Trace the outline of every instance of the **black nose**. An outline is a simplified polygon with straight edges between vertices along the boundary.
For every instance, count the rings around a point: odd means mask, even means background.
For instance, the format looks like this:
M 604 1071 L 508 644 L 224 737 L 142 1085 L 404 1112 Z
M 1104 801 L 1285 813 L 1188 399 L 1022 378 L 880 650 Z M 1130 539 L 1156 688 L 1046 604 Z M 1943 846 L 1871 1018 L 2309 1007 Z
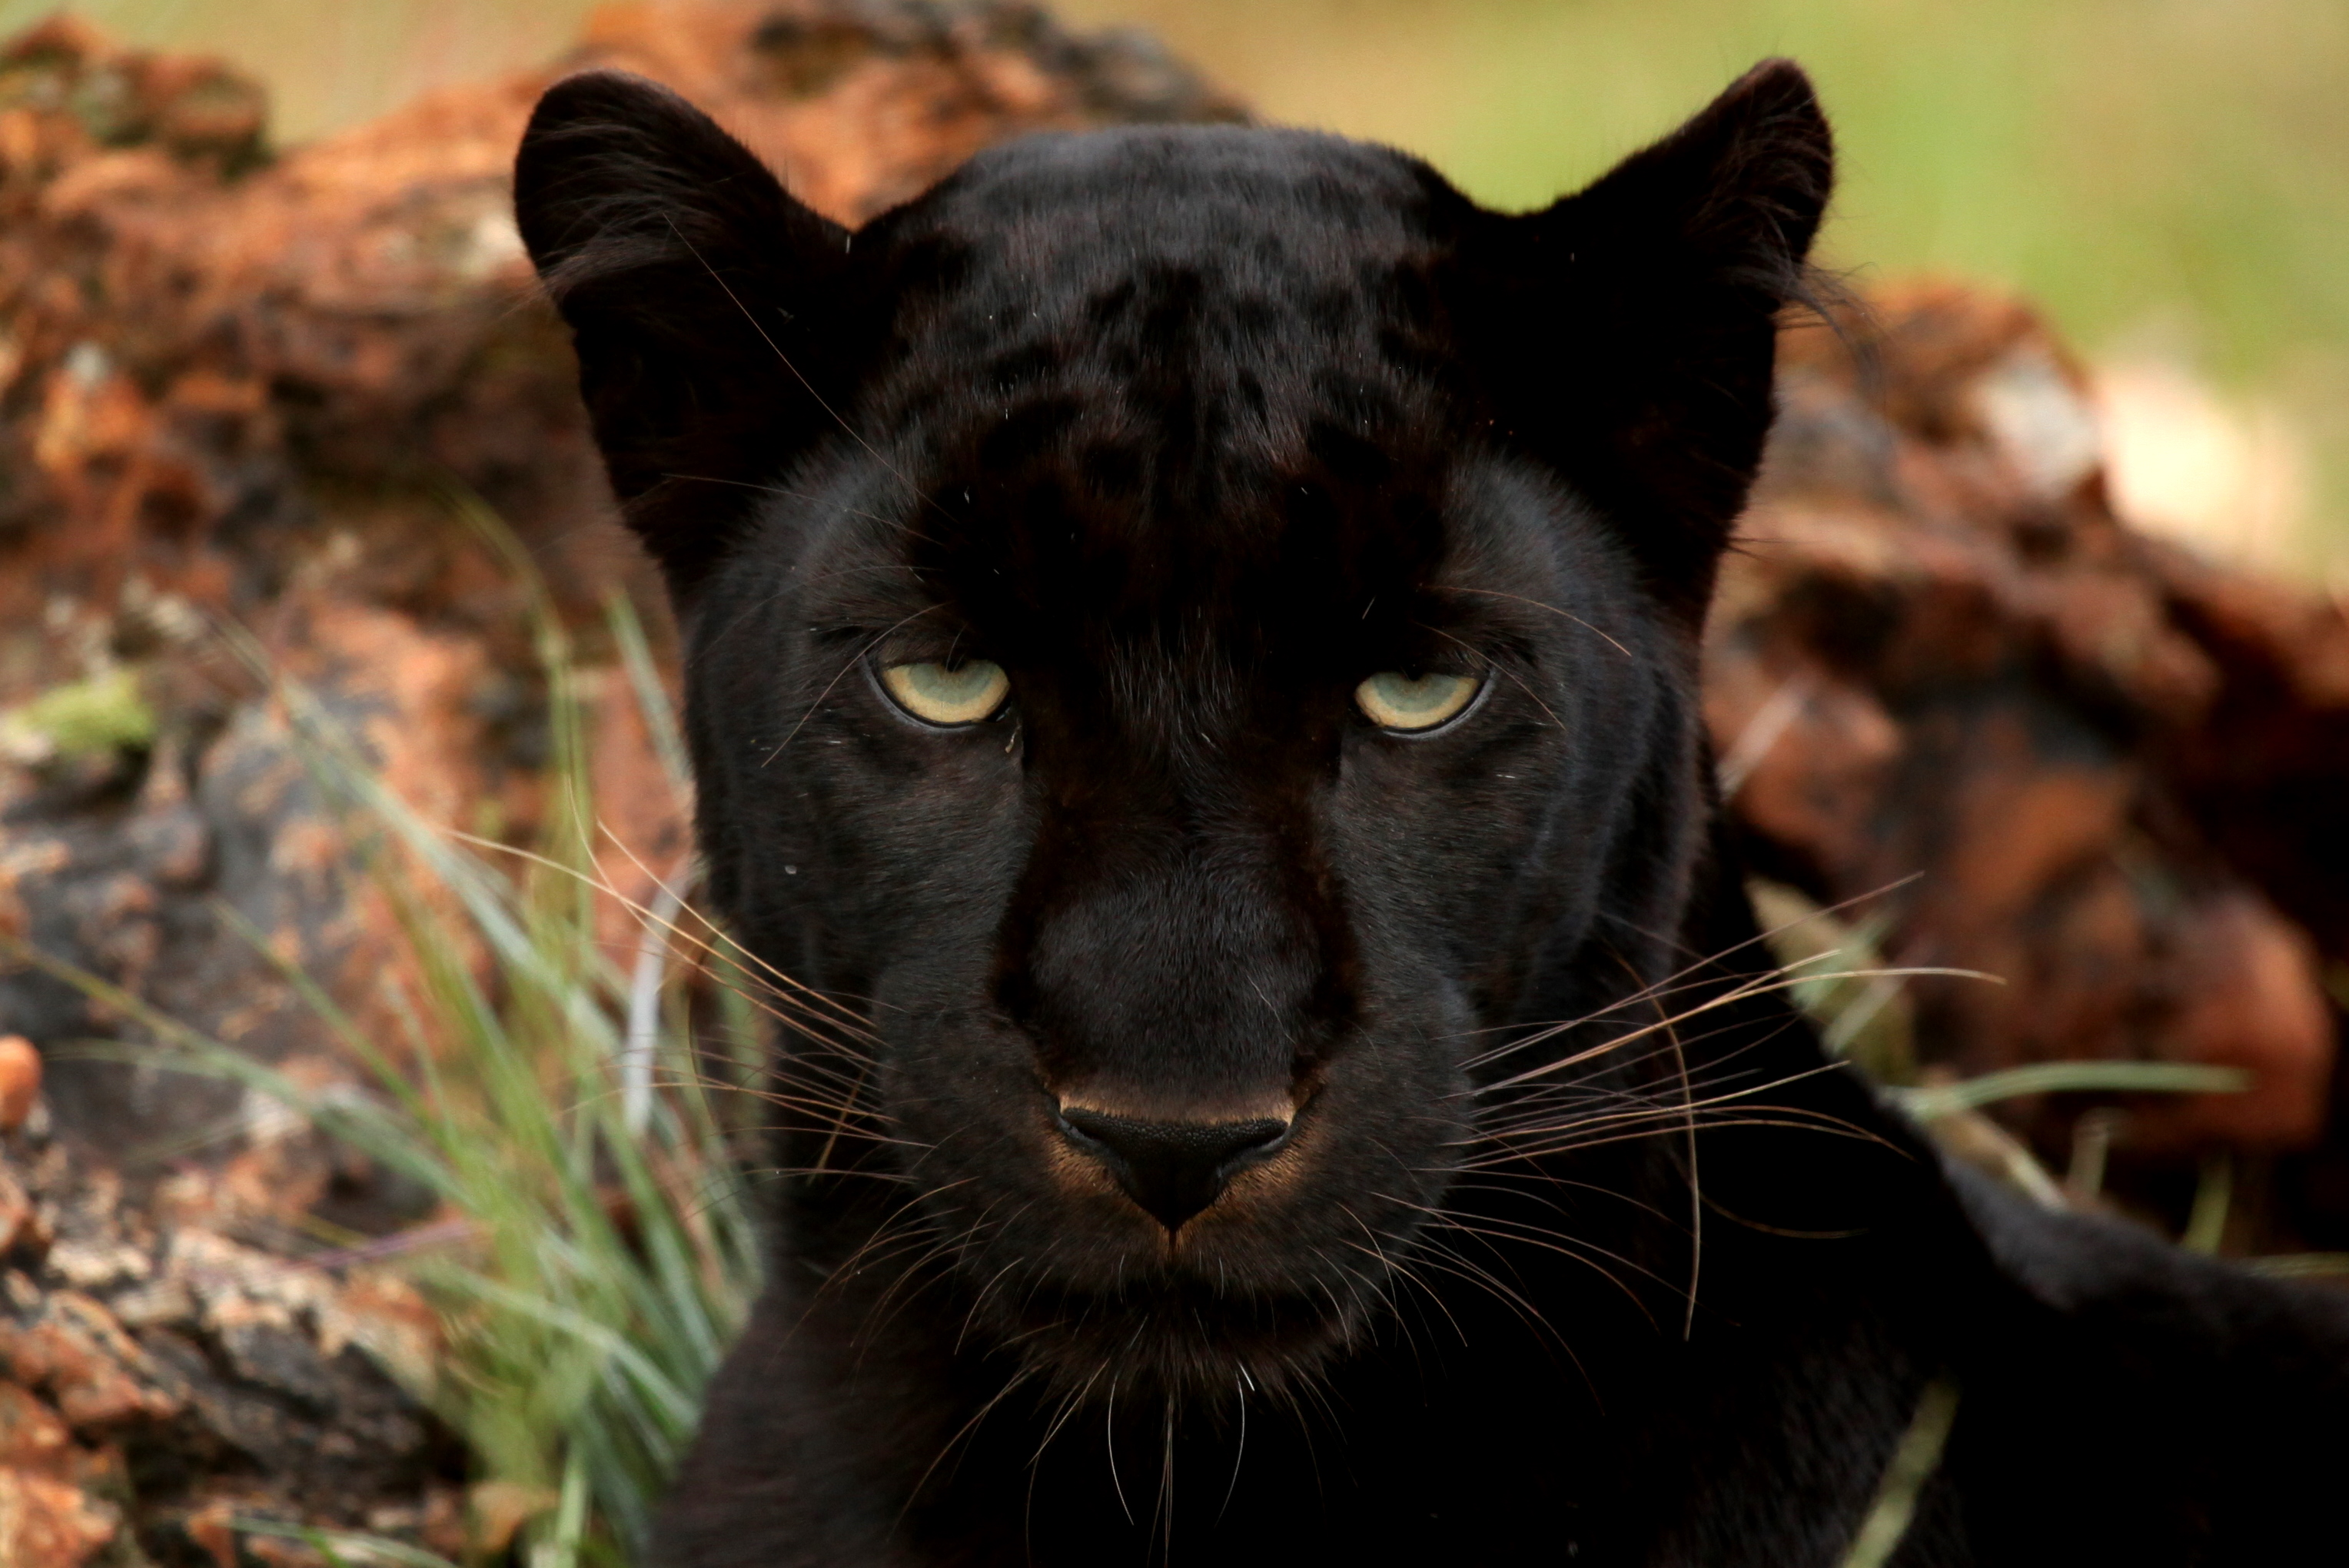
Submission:
M 1072 1141 L 1103 1162 L 1127 1194 L 1172 1232 L 1217 1199 L 1230 1177 L 1254 1158 L 1262 1156 L 1285 1137 L 1290 1125 L 1285 1120 L 1268 1119 L 1216 1123 L 1143 1121 L 1094 1111 L 1070 1109 L 1061 1112 L 1061 1127 Z

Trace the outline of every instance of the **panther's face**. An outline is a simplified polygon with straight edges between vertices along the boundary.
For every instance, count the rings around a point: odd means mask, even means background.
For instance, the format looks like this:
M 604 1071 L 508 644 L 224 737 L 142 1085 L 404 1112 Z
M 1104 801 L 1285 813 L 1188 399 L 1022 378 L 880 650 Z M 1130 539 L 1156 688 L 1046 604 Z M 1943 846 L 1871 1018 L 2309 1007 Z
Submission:
M 1117 393 L 1062 397 L 1050 376 L 1011 393 L 1019 450 L 982 425 L 976 465 L 911 444 L 885 455 L 926 500 L 862 451 L 792 481 L 812 499 L 778 515 L 712 584 L 692 632 L 694 736 L 730 861 L 725 902 L 764 952 L 833 995 L 858 999 L 877 1074 L 865 1091 L 921 1199 L 898 1222 L 950 1240 L 988 1326 L 1081 1378 L 1112 1356 L 1231 1381 L 1235 1356 L 1259 1383 L 1349 1334 L 1475 1144 L 1479 1063 L 1504 1041 L 1491 1030 L 1557 990 L 1550 942 L 1574 947 L 1608 904 L 1619 980 L 1654 969 L 1645 921 L 1604 885 L 1610 865 L 1643 887 L 1679 846 L 1632 842 L 1638 781 L 1669 777 L 1691 744 L 1670 628 L 1640 604 L 1633 564 L 1539 476 L 1493 455 L 1440 463 L 1373 487 L 1330 468 L 1360 424 L 1225 437 L 1216 458 L 1229 490 L 1212 512 L 1155 452 L 1164 430 Z M 1399 446 L 1412 425 L 1382 417 L 1371 427 Z M 793 1093 L 824 1099 L 822 1076 L 800 1073 Z
M 954 1281 L 966 1326 L 1077 1388 L 1100 1377 L 1211 1387 L 1284 1381 L 1360 1334 L 1502 1126 L 1530 1127 L 1517 1078 L 1589 1039 L 1526 1028 L 1599 1012 L 1662 976 L 1694 846 L 1693 624 L 1767 426 L 1772 315 L 1797 273 L 1826 190 L 1826 133 L 1798 73 L 1765 67 L 1662 146 L 1546 214 L 1487 215 L 1402 156 L 1295 132 L 1154 129 L 1035 139 L 984 155 L 934 192 L 850 237 L 791 202 L 750 157 L 675 98 L 625 77 L 576 77 L 541 107 L 517 179 L 523 231 L 579 338 L 585 390 L 617 488 L 678 594 L 705 850 L 718 902 L 754 954 L 822 995 L 780 1080 L 793 1162 L 810 1169 L 810 1213 L 860 1215 L 824 1267 L 921 1269 Z M 1575 1092 L 1639 1080 L 1643 1054 L 1627 1052 Z

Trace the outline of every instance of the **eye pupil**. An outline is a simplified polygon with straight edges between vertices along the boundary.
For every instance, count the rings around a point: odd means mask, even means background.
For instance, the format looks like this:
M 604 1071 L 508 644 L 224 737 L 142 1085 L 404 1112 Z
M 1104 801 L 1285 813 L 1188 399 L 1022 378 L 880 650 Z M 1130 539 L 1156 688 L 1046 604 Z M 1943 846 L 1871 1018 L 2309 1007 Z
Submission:
M 999 709 L 1009 694 L 1009 677 L 1000 666 L 989 661 L 973 659 L 954 665 L 934 661 L 889 665 L 882 671 L 882 683 L 890 696 L 912 716 L 932 725 L 949 727 L 979 722 Z
M 1482 685 L 1473 677 L 1444 674 L 1431 674 L 1415 676 L 1392 671 L 1376 674 L 1361 683 L 1355 693 L 1356 704 L 1369 719 L 1388 730 L 1411 731 L 1432 729 L 1464 712 Z

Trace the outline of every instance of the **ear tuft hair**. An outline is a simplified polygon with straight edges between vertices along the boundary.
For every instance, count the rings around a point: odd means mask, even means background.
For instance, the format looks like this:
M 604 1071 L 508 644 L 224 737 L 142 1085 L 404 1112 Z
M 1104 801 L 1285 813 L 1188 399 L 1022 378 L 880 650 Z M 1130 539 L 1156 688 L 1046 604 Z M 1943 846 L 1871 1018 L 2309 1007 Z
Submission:
M 1815 298 L 1806 260 L 1834 182 L 1832 135 L 1806 75 L 1790 60 L 1760 63 L 1673 134 L 1627 159 L 1587 190 L 1522 218 L 1487 217 L 1464 242 L 1455 304 L 1503 438 L 1542 459 L 1621 528 L 1661 597 L 1694 621 L 1704 614 L 1718 555 L 1746 500 L 1771 418 L 1776 318 L 1785 304 Z
M 663 86 L 608 70 L 557 82 L 540 100 L 521 144 L 513 177 L 517 225 L 548 292 L 574 334 L 584 397 L 625 516 L 684 598 L 725 550 L 761 483 L 771 481 L 832 424 L 826 392 L 843 376 L 847 319 L 840 286 L 848 268 L 847 232 L 794 200 L 760 160 L 707 116 Z

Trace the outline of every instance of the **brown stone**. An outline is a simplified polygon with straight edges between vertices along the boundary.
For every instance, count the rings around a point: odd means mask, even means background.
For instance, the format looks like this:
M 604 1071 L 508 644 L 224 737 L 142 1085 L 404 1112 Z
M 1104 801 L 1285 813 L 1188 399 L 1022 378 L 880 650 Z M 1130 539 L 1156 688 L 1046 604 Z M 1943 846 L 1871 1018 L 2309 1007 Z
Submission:
M 31 1112 L 38 1098 L 42 1076 L 42 1061 L 36 1047 L 20 1035 L 0 1036 L 0 1132 L 12 1131 L 21 1126 Z
M 78 1431 L 110 1428 L 137 1418 L 161 1419 L 180 1413 L 181 1396 L 164 1385 L 169 1380 L 102 1303 L 76 1290 L 58 1290 L 43 1294 L 30 1311 L 14 1319 L 0 1317 L 0 1362 L 18 1383 L 50 1393 L 67 1424 Z
M 121 1525 L 119 1509 L 68 1482 L 0 1464 L 0 1561 L 14 1568 L 83 1568 L 115 1541 Z
M 73 1451 L 71 1434 L 61 1418 L 28 1390 L 15 1384 L 0 1383 L 0 1467 L 45 1475 L 61 1475 L 69 1470 Z
M 181 1524 L 188 1538 L 210 1557 L 213 1568 L 240 1568 L 234 1507 L 227 1499 L 216 1500 L 189 1512 Z
M 2023 306 L 1938 284 L 1891 292 L 1845 315 L 1842 335 L 1797 325 L 1785 336 L 1781 425 L 1708 629 L 1707 710 L 1731 806 L 1757 865 L 1818 899 L 1889 921 L 1884 949 L 1894 962 L 1983 971 L 2003 983 L 1927 977 L 1911 982 L 1921 1057 L 1970 1073 L 2039 1059 L 2110 1058 L 2206 1062 L 2249 1070 L 2250 1093 L 2141 1099 L 2127 1125 L 2137 1150 L 2303 1148 L 2324 1134 L 2338 1018 L 2322 986 L 2323 963 L 2349 960 L 2349 844 L 2334 804 L 2349 797 L 2349 625 L 2322 596 L 2223 569 L 2132 532 L 2108 504 L 2085 379 L 2044 326 Z

